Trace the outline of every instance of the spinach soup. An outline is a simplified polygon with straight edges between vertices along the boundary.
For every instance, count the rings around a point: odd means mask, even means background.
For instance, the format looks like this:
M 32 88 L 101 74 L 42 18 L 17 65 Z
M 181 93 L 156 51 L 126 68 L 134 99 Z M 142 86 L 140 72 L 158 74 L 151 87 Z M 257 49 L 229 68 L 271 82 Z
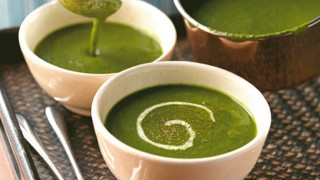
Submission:
M 146 33 L 142 31 L 126 25 L 117 23 L 111 23 L 107 22 L 100 25 L 99 39 L 96 56 L 92 56 L 89 52 L 89 43 L 91 27 L 91 23 L 78 24 L 63 28 L 56 31 L 44 38 L 37 46 L 34 53 L 46 61 L 54 65 L 70 70 L 88 73 L 114 73 L 136 65 L 153 61 L 163 54 L 160 44 L 156 40 Z
M 221 92 L 211 89 L 197 86 L 187 85 L 164 85 L 149 88 L 136 92 L 124 98 L 113 107 L 107 116 L 105 125 L 109 132 L 125 144 L 145 152 L 162 156 L 180 158 L 198 158 L 209 157 L 229 152 L 243 146 L 252 140 L 256 136 L 257 130 L 255 122 L 250 112 L 236 100 Z
M 197 21 L 205 26 L 210 28 L 212 31 L 221 32 L 232 37 L 250 37 L 250 38 L 274 35 L 287 32 L 298 32 L 304 29 L 307 25 L 320 16 L 320 0 L 202 0 L 195 2 L 196 1 L 181 0 L 182 5 L 191 16 Z

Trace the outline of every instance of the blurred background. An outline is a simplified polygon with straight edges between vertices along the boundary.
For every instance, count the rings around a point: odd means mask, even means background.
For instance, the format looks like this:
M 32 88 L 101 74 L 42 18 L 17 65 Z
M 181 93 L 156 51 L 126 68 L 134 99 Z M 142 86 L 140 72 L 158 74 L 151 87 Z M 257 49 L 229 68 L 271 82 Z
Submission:
M 160 9 L 168 15 L 171 16 L 169 17 L 175 16 L 179 13 L 178 12 L 173 2 L 173 0 L 144 0 L 154 5 Z
M 49 0 L 0 0 L 0 29 L 6 29 L 10 28 L 19 27 L 19 26 L 27 14 L 29 13 L 37 7 L 41 5 L 46 2 L 51 1 Z

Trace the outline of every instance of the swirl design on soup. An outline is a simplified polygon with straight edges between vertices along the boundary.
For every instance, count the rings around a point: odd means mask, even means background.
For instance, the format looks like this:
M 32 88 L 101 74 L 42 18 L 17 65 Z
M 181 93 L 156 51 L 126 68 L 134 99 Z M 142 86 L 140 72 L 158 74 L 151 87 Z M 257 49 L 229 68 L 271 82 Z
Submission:
M 184 150 L 189 148 L 193 146 L 193 141 L 196 136 L 196 133 L 192 128 L 190 124 L 182 119 L 175 119 L 166 121 L 164 125 L 166 126 L 179 125 L 184 126 L 185 130 L 189 133 L 189 138 L 184 144 L 178 145 L 171 145 L 158 143 L 151 140 L 147 137 L 142 127 L 142 123 L 145 118 L 149 113 L 158 108 L 166 106 L 175 105 L 191 106 L 196 108 L 200 108 L 209 113 L 210 119 L 214 124 L 215 120 L 213 112 L 210 109 L 205 106 L 193 103 L 176 101 L 172 101 L 174 102 L 166 102 L 154 105 L 146 109 L 141 113 L 137 119 L 137 131 L 140 138 L 146 142 L 147 142 L 155 146 L 163 149 L 172 150 Z

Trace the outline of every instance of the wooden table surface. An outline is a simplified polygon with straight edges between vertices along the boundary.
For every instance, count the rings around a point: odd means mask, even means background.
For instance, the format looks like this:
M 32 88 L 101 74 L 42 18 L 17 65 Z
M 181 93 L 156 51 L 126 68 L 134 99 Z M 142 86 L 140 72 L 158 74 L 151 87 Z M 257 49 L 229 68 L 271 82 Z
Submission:
M 13 172 L 11 168 L 11 163 L 8 157 L 8 155 L 5 149 L 7 149 L 6 148 L 2 140 L 2 136 L 0 142 L 0 180 L 14 180 L 15 178 Z

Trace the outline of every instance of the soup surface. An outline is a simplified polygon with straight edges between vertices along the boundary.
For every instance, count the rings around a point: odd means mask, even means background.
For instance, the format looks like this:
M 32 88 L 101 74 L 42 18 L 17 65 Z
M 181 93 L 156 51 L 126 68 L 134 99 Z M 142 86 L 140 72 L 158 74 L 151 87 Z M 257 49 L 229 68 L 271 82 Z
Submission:
M 108 114 L 105 125 L 109 132 L 125 144 L 145 152 L 162 156 L 180 158 L 198 158 L 214 156 L 234 150 L 250 142 L 256 135 L 256 125 L 253 118 L 244 107 L 235 100 L 221 92 L 206 88 L 188 85 L 167 85 L 153 87 L 133 93 L 116 104 Z
M 240 37 L 255 37 L 273 35 L 285 32 L 295 32 L 303 29 L 308 24 L 320 16 L 320 0 L 201 0 L 196 3 L 181 0 L 184 7 L 189 14 L 197 21 L 215 31 L 222 32 L 231 36 Z
M 85 23 L 83 24 L 79 24 L 57 30 L 42 40 L 35 49 L 35 52 L 39 57 L 52 64 L 72 71 L 91 73 L 114 73 L 136 65 L 153 61 L 157 59 L 162 53 L 162 49 L 157 41 L 145 33 L 132 27 L 123 24 L 113 23 L 105 23 L 101 24 L 101 28 L 99 34 L 99 39 L 97 47 L 98 56 L 91 56 L 89 53 L 89 42 L 92 23 Z

